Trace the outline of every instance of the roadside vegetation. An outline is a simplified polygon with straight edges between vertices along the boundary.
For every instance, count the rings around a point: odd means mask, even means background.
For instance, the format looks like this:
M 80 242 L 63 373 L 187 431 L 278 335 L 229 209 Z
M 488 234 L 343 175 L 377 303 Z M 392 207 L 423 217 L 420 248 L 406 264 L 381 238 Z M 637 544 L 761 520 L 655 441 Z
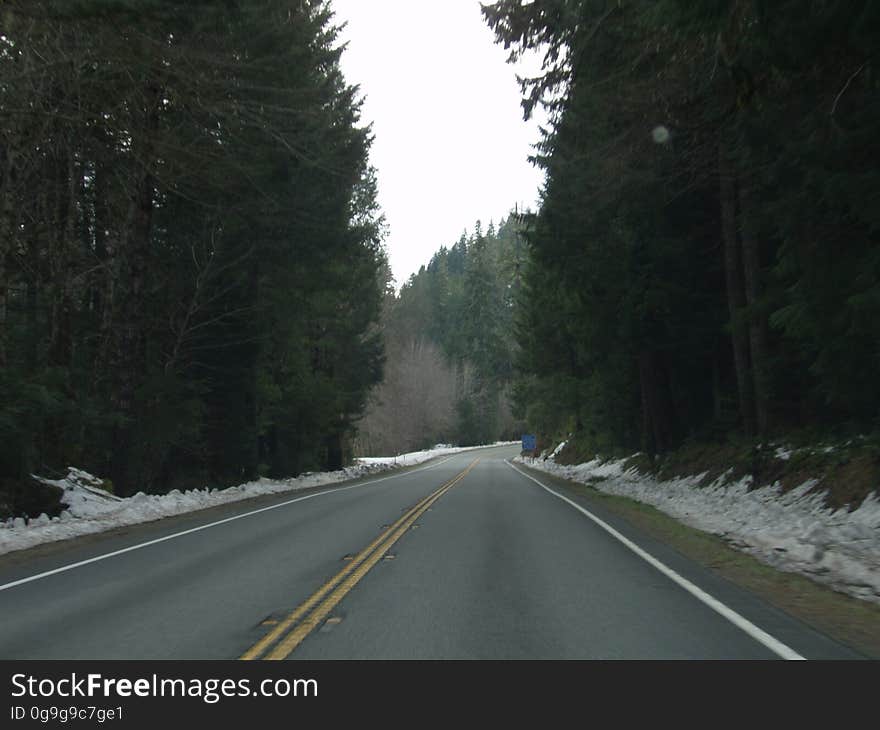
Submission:
M 370 132 L 360 120 L 360 99 L 339 71 L 340 44 L 327 2 L 292 3 L 281 0 L 215 3 L 162 0 L 5 0 L 0 12 L 0 517 L 52 510 L 31 474 L 60 478 L 71 464 L 110 480 L 117 495 L 236 484 L 261 476 L 292 476 L 306 470 L 338 469 L 350 458 L 353 429 L 371 387 L 381 379 L 382 342 L 375 331 L 388 272 L 374 174 L 369 165 Z
M 880 222 L 877 205 L 880 110 L 875 50 L 880 40 L 880 12 L 876 3 L 845 0 L 759 2 L 748 0 L 696 3 L 685 0 L 635 0 L 628 2 L 545 0 L 527 4 L 505 0 L 485 5 L 484 16 L 513 59 L 534 52 L 545 60 L 541 72 L 522 81 L 524 115 L 543 106 L 551 118 L 533 158 L 547 176 L 539 211 L 521 217 L 526 248 L 516 313 L 517 375 L 511 387 L 514 414 L 539 436 L 540 450 L 567 438 L 563 460 L 586 461 L 594 454 L 627 456 L 638 452 L 640 468 L 662 474 L 753 475 L 757 485 L 779 481 L 786 490 L 809 478 L 819 478 L 832 506 L 855 505 L 879 486 L 877 445 L 880 439 Z M 792 450 L 788 459 L 777 456 L 779 447 Z

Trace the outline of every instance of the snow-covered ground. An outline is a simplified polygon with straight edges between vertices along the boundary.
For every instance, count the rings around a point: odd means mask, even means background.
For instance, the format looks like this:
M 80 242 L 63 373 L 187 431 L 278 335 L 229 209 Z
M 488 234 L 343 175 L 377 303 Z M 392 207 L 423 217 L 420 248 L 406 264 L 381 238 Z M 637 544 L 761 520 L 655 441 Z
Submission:
M 163 495 L 148 495 L 140 492 L 124 500 L 100 489 L 101 480 L 81 470 L 70 467 L 67 476 L 61 480 L 39 479 L 45 483 L 61 487 L 65 492 L 62 502 L 68 507 L 57 517 L 50 518 L 45 514 L 27 521 L 20 517 L 0 522 L 0 554 L 28 548 L 44 543 L 72 538 L 260 496 L 276 494 L 317 486 L 327 485 L 408 466 L 418 465 L 433 458 L 469 450 L 474 447 L 456 447 L 439 445 L 433 449 L 387 457 L 358 459 L 356 464 L 339 471 L 303 474 L 295 478 L 280 480 L 261 479 L 225 489 L 205 489 L 182 492 L 175 490 Z M 499 442 L 482 448 L 519 442 Z
M 810 490 L 818 483 L 813 479 L 784 494 L 777 484 L 751 489 L 751 477 L 727 484 L 722 477 L 704 488 L 698 485 L 702 475 L 661 481 L 639 474 L 635 469 L 625 470 L 623 460 L 596 460 L 573 466 L 558 465 L 552 458 L 517 457 L 514 461 L 551 474 L 590 485 L 603 492 L 628 497 L 650 505 L 695 528 L 722 536 L 734 546 L 779 569 L 803 574 L 857 598 L 880 603 L 880 502 L 874 492 L 854 511 L 832 510 L 824 506 L 822 492 Z

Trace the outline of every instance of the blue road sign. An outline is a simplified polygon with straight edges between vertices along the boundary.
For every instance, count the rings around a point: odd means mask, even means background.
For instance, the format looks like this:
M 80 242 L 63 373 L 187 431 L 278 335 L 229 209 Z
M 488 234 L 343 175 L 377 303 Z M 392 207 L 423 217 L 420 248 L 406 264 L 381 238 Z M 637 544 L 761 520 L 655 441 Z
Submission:
M 536 436 L 533 434 L 524 434 L 522 437 L 522 450 L 527 451 L 532 451 L 536 450 Z

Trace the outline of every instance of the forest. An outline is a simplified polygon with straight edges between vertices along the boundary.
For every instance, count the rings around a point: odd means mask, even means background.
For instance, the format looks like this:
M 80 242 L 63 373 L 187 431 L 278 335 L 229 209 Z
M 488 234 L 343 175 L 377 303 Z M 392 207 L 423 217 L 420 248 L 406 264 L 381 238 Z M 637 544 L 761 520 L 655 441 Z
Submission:
M 457 242 L 441 249 L 395 293 L 392 288 L 386 295 L 380 326 L 387 355 L 383 383 L 372 392 L 364 417 L 357 422 L 356 452 L 371 455 L 405 453 L 442 443 L 466 446 L 519 439 L 526 424 L 511 411 L 517 344 L 514 337 L 514 319 L 526 246 L 516 212 L 496 225 L 491 221 L 484 232 L 481 221 L 476 221 L 472 232 L 464 231 Z
M 163 0 L 5 0 L 0 8 L 0 489 L 0 513 L 27 513 L 39 495 L 28 475 L 54 476 L 72 464 L 101 476 L 117 495 L 236 484 L 261 475 L 288 476 L 310 469 L 338 469 L 347 457 L 354 421 L 381 375 L 382 345 L 377 327 L 387 267 L 374 173 L 369 164 L 370 130 L 360 121 L 360 97 L 340 73 L 337 34 L 328 3 L 267 0 L 222 3 Z
M 503 0 L 482 6 L 485 19 L 513 60 L 534 52 L 543 59 L 542 72 L 521 80 L 524 116 L 546 109 L 550 121 L 535 148 L 534 160 L 547 174 L 538 212 L 522 217 L 527 248 L 514 324 L 518 351 L 514 401 L 520 417 L 545 437 L 572 434 L 594 451 L 663 454 L 690 442 L 738 439 L 757 444 L 795 432 L 820 437 L 878 434 L 880 419 L 880 100 L 875 56 L 880 43 L 880 6 L 867 0 L 537 0 L 531 3 Z
M 537 432 L 541 443 L 572 437 L 591 451 L 664 455 L 693 442 L 757 444 L 801 432 L 807 438 L 880 435 L 880 98 L 874 55 L 880 44 L 880 6 L 867 0 L 504 0 L 481 4 L 484 20 L 513 61 L 537 53 L 542 70 L 520 80 L 525 119 L 542 109 L 548 117 L 531 159 L 545 174 L 538 207 L 466 231 L 396 289 L 383 243 L 386 225 L 377 201 L 377 172 L 370 166 L 371 129 L 361 121 L 361 96 L 340 73 L 338 29 L 327 1 L 6 0 L 0 9 L 0 516 L 32 511 L 33 473 L 52 476 L 72 464 L 99 475 L 119 496 L 340 468 L 355 455 L 388 455 L 445 443 L 475 445 Z

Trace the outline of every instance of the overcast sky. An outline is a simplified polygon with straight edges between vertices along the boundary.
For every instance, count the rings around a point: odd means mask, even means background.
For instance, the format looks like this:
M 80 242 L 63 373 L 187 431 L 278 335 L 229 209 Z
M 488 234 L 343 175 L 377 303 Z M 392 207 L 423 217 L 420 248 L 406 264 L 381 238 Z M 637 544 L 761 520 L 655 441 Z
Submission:
M 516 206 L 535 208 L 542 174 L 526 160 L 538 138 L 536 122 L 523 123 L 515 68 L 505 63 L 506 54 L 482 19 L 478 0 L 332 0 L 336 23 L 348 22 L 341 39 L 349 43 L 340 63 L 349 83 L 360 85 L 364 97 L 363 122 L 372 122 L 374 138 L 371 160 L 378 172 L 379 202 L 390 228 L 386 244 L 396 282 L 399 287 L 442 246 L 453 245 L 465 229 L 472 231 L 476 220 L 482 220 L 484 231 L 490 220 L 497 222 Z

